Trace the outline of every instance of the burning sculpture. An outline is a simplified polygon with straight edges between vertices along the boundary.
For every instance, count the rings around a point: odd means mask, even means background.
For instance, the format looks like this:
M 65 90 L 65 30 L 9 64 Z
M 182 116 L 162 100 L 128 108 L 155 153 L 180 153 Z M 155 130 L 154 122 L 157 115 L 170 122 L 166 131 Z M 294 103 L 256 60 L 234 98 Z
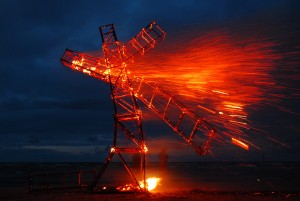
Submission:
M 67 49 L 61 59 L 63 65 L 84 73 L 101 80 L 109 84 L 114 107 L 114 133 L 113 144 L 111 150 L 93 182 L 88 189 L 95 192 L 98 182 L 115 154 L 118 156 L 127 171 L 134 181 L 136 185 L 120 187 L 118 190 L 123 191 L 135 189 L 146 192 L 154 188 L 159 179 L 155 178 L 146 179 L 145 166 L 146 154 L 148 150 L 145 141 L 142 124 L 142 112 L 138 104 L 138 100 L 143 103 L 189 144 L 195 149 L 198 154 L 205 155 L 215 137 L 216 131 L 209 123 L 192 111 L 188 110 L 185 106 L 159 87 L 156 83 L 147 81 L 143 77 L 131 76 L 127 66 L 131 64 L 138 55 L 144 55 L 149 49 L 153 48 L 166 36 L 166 32 L 154 21 L 144 28 L 125 45 L 121 45 L 117 38 L 113 23 L 99 28 L 102 40 L 102 49 L 104 53 L 104 58 L 95 57 L 81 53 L 72 51 Z M 141 173 L 142 182 L 139 182 L 136 176 L 129 167 L 122 154 L 141 154 Z M 124 144 L 120 143 L 121 136 L 125 136 L 130 139 L 130 143 Z M 232 139 L 238 145 L 242 144 L 236 139 Z

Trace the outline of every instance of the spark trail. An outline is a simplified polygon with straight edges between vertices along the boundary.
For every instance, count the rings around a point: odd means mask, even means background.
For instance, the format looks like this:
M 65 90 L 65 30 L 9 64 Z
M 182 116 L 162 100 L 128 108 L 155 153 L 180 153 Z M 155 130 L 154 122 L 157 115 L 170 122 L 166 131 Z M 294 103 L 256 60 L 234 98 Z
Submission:
M 155 82 L 160 84 L 164 90 L 176 96 L 189 108 L 199 114 L 218 128 L 218 136 L 219 141 L 228 141 L 236 145 L 240 144 L 236 140 L 240 139 L 242 143 L 249 144 L 255 146 L 249 137 L 249 129 L 255 129 L 258 133 L 258 129 L 253 126 L 257 122 L 251 122 L 249 115 L 249 111 L 255 111 L 267 104 L 277 104 L 286 95 L 282 92 L 289 87 L 278 81 L 274 75 L 278 70 L 278 64 L 286 55 L 279 54 L 277 50 L 280 44 L 269 38 L 258 35 L 254 35 L 247 37 L 231 33 L 225 30 L 205 33 L 198 37 L 187 43 L 179 44 L 166 51 L 146 57 L 141 61 L 136 62 L 134 67 L 130 69 L 132 75 L 143 76 L 146 80 Z M 299 81 L 299 71 L 292 76 Z M 289 64 L 283 70 L 291 70 Z M 293 54 L 300 55 L 297 52 Z

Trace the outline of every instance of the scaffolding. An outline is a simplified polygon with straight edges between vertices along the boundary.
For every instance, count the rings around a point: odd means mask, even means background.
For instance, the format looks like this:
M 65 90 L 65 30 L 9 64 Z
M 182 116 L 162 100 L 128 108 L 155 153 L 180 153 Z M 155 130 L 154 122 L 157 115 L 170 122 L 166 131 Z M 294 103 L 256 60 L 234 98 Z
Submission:
M 105 161 L 89 188 L 90 191 L 95 191 L 98 183 L 104 172 L 114 155 L 118 156 L 125 168 L 140 190 L 147 193 L 146 180 L 145 165 L 147 149 L 142 124 L 142 113 L 137 100 L 139 100 L 143 103 L 169 126 L 176 133 L 195 149 L 200 155 L 205 155 L 209 148 L 215 136 L 215 131 L 212 126 L 200 117 L 159 87 L 156 83 L 147 81 L 140 77 L 131 77 L 127 69 L 127 65 L 134 62 L 134 59 L 139 55 L 144 55 L 149 49 L 153 48 L 166 36 L 166 32 L 154 21 L 144 28 L 126 44 L 122 46 L 118 40 L 113 23 L 99 27 L 102 41 L 102 49 L 104 53 L 104 59 L 73 51 L 67 49 L 60 61 L 66 66 L 101 80 L 109 84 L 114 107 L 114 135 L 112 148 Z M 137 154 L 141 154 L 141 162 L 140 167 L 143 185 L 140 184 L 135 174 L 130 169 L 123 156 L 124 153 Z M 129 145 L 119 143 L 120 136 L 125 136 L 133 142 Z

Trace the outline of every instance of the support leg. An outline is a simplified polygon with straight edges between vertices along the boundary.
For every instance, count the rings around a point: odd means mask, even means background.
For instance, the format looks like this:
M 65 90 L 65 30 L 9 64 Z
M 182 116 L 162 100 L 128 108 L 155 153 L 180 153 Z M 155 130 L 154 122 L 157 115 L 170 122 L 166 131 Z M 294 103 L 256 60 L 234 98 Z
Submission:
M 96 176 L 94 180 L 90 186 L 89 185 L 88 190 L 90 193 L 94 192 L 95 189 L 99 180 L 102 176 L 106 169 L 108 165 L 115 153 L 115 151 L 111 151 L 108 155 L 105 161 L 100 170 Z

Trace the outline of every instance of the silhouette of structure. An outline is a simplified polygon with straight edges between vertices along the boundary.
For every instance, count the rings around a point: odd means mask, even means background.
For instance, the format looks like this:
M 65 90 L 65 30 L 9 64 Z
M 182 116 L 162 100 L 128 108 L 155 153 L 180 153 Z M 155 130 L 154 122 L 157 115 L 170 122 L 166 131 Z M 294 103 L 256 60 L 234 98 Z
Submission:
M 109 84 L 114 107 L 114 133 L 113 144 L 111 150 L 93 182 L 89 188 L 90 192 L 96 190 L 97 184 L 114 155 L 117 155 L 122 162 L 126 170 L 135 182 L 139 189 L 146 192 L 146 179 L 145 166 L 146 154 L 148 149 L 145 142 L 142 124 L 142 112 L 138 104 L 138 100 L 145 104 L 148 108 L 156 114 L 171 128 L 188 143 L 193 146 L 197 153 L 201 155 L 205 155 L 215 135 L 215 130 L 204 120 L 177 101 L 170 95 L 164 91 L 155 83 L 146 81 L 141 77 L 131 77 L 127 69 L 127 65 L 131 64 L 138 55 L 144 55 L 146 51 L 154 47 L 166 36 L 166 32 L 153 20 L 149 25 L 144 28 L 126 44 L 122 46 L 118 40 L 113 23 L 99 27 L 102 41 L 102 49 L 104 53 L 104 58 L 100 58 L 77 52 L 72 51 L 67 49 L 61 59 L 63 65 L 84 73 L 101 80 Z M 141 162 L 140 166 L 142 178 L 144 185 L 140 185 L 136 175 L 131 171 L 122 154 L 132 154 L 140 154 Z M 121 140 L 124 136 L 130 139 L 128 144 Z

